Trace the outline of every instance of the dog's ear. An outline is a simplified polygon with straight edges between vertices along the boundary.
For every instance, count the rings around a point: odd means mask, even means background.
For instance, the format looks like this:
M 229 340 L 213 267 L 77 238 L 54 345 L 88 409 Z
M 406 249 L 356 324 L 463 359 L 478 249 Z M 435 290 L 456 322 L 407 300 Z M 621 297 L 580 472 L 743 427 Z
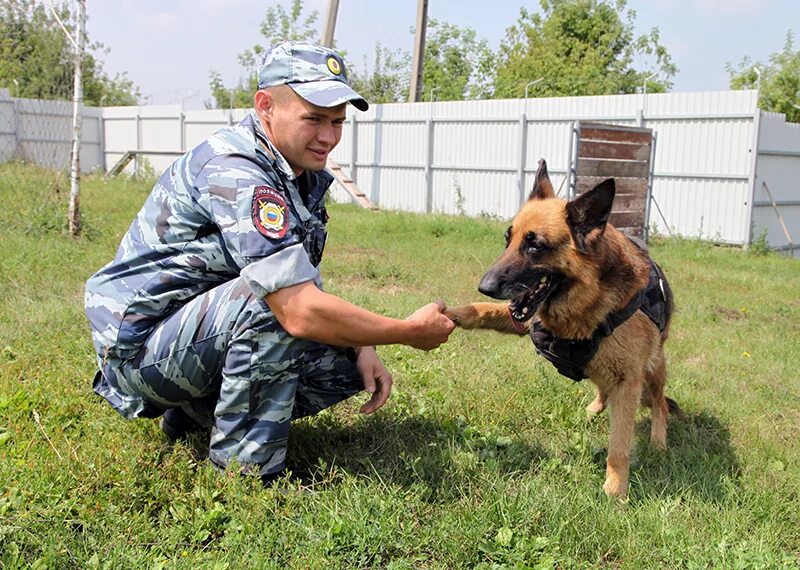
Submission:
M 612 207 L 615 194 L 615 182 L 613 178 L 609 178 L 570 202 L 566 206 L 568 224 L 577 248 L 581 253 L 587 253 L 587 246 L 590 240 L 590 234 L 597 229 L 598 237 L 605 229 Z
M 544 159 L 540 159 L 538 163 L 538 167 L 535 175 L 533 187 L 528 197 L 528 200 L 537 199 L 543 199 L 555 197 L 552 184 L 549 178 L 546 162 Z

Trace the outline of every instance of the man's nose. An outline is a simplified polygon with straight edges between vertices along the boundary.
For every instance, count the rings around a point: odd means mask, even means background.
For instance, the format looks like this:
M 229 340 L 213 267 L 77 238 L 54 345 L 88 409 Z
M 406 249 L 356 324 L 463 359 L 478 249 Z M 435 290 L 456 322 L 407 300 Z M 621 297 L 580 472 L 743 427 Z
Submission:
M 332 146 L 336 144 L 336 139 L 335 128 L 330 124 L 324 124 L 319 127 L 317 135 L 318 142 L 319 141 Z

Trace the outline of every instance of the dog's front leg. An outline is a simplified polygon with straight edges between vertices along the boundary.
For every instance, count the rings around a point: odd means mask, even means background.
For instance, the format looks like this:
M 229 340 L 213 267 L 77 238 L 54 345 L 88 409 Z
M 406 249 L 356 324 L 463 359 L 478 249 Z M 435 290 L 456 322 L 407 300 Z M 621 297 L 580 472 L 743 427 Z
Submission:
M 642 378 L 625 378 L 609 391 L 608 408 L 610 416 L 610 431 L 607 463 L 606 478 L 603 488 L 607 494 L 622 499 L 626 497 L 628 492 L 630 457 L 633 439 L 636 412 L 640 402 L 642 390 Z
M 489 329 L 504 333 L 522 335 L 529 334 L 530 321 L 524 323 L 514 322 L 510 316 L 508 303 L 491 303 L 481 302 L 472 304 L 446 308 L 445 313 L 457 326 L 466 329 Z

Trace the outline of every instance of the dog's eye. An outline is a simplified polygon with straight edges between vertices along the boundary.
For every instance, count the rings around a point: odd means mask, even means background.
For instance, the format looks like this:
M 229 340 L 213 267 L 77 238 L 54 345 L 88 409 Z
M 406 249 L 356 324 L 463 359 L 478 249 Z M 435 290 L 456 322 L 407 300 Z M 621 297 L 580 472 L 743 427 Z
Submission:
M 524 242 L 524 248 L 526 252 L 531 253 L 537 253 L 542 251 L 548 247 L 546 245 L 535 233 L 531 232 L 526 234 Z
M 511 238 L 511 227 L 508 227 L 504 235 L 505 245 L 508 246 L 510 242 Z

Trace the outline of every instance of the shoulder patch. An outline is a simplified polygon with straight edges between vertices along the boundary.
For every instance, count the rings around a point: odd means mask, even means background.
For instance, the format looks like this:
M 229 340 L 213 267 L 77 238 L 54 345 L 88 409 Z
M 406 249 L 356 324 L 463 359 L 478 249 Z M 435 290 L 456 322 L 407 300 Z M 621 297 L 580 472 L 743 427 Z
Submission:
M 268 186 L 255 187 L 252 205 L 252 221 L 257 230 L 263 235 L 270 238 L 283 238 L 286 234 L 289 223 L 286 201 L 280 192 Z

